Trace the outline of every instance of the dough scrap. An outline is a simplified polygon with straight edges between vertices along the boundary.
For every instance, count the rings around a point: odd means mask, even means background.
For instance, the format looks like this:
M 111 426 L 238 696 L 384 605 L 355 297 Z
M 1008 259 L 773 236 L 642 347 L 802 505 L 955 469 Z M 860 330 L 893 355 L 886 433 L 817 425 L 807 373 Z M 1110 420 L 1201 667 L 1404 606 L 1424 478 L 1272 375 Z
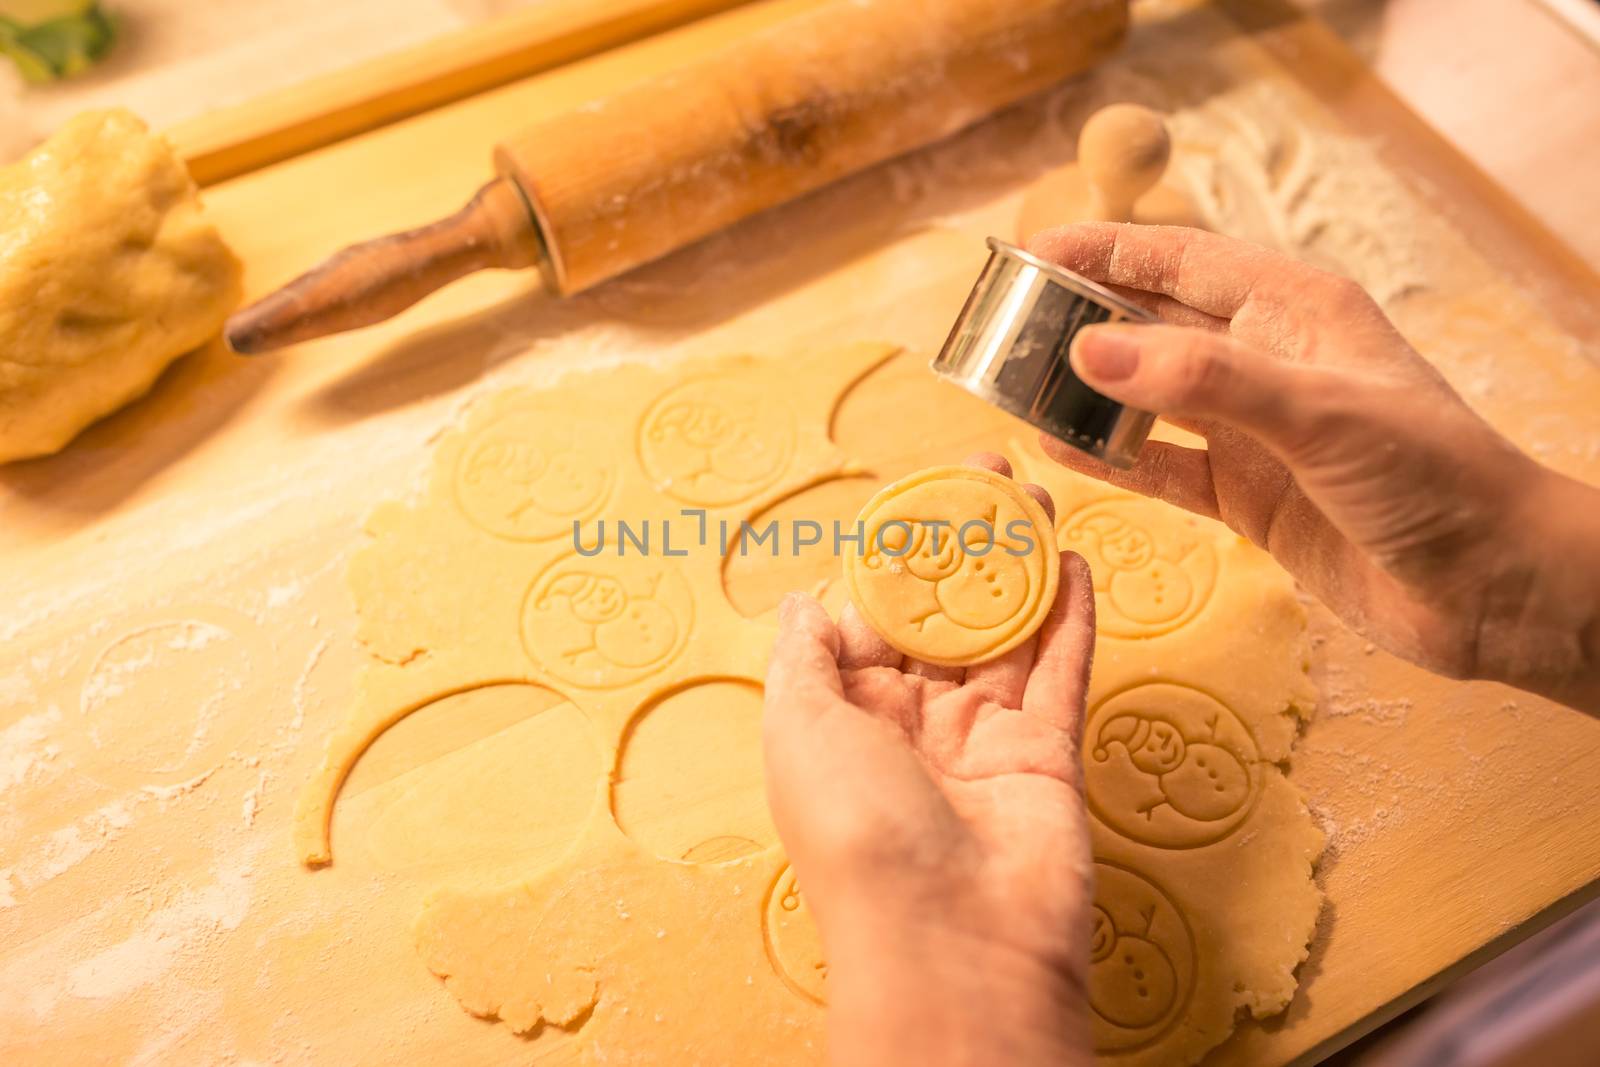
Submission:
M 850 523 L 860 498 L 809 492 L 870 473 L 882 482 L 985 446 L 1012 459 L 1017 481 L 1044 484 L 1056 502 L 1055 542 L 1088 558 L 1094 578 L 1100 630 L 1085 727 L 1086 790 L 1098 879 L 1090 988 L 1095 1044 L 1102 1063 L 1192 1065 L 1232 1033 L 1241 1011 L 1264 1018 L 1289 1005 L 1322 902 L 1312 875 L 1323 839 L 1282 768 L 1316 695 L 1308 680 L 1305 618 L 1289 578 L 1264 554 L 1223 527 L 1069 473 L 1015 435 L 1017 423 L 944 385 L 887 346 L 859 345 L 785 361 L 737 357 L 569 376 L 548 391 L 513 390 L 488 399 L 442 440 L 424 499 L 379 507 L 368 522 L 374 540 L 351 564 L 363 638 L 373 655 L 355 707 L 300 801 L 295 840 L 307 863 L 329 859 L 328 818 L 340 784 L 371 740 L 417 707 L 477 707 L 449 696 L 505 684 L 542 689 L 539 707 L 575 708 L 593 727 L 608 774 L 563 776 L 564 789 L 593 788 L 586 822 L 545 832 L 548 842 L 572 841 L 558 857 L 509 880 L 482 862 L 428 898 L 415 932 L 419 953 L 469 1012 L 497 1018 L 578 1061 L 822 1063 L 827 976 L 824 946 L 782 853 L 749 816 L 759 797 L 756 746 L 735 750 L 729 716 L 752 715 L 772 632 L 770 614 L 750 619 L 731 608 L 722 545 L 674 559 L 575 555 L 570 522 L 592 533 L 602 520 L 679 517 L 683 508 L 705 507 L 708 523 L 780 513 Z M 585 452 L 548 427 L 565 424 L 603 427 L 596 449 Z M 442 855 L 463 855 L 446 824 L 412 817 Z M 776 400 L 751 421 L 725 398 L 754 393 Z M 473 783 L 459 782 L 442 801 L 468 811 Z M 407 862 L 424 863 L 430 842 L 410 840 Z M 851 499 L 835 516 L 802 503 Z M 739 773 L 717 773 L 736 758 L 749 761 Z M 842 605 L 835 579 L 823 602 Z M 982 438 L 954 440 L 952 426 Z M 683 781 L 710 788 L 688 796 Z M 700 740 L 682 731 L 705 722 Z
M 0 169 L 0 381 L 0 462 L 55 453 L 90 423 L 144 394 L 167 365 L 216 334 L 241 294 L 241 265 L 201 210 L 195 182 L 167 143 L 126 110 L 81 113 L 21 161 Z
M 956 666 L 980 663 L 1002 655 L 1035 633 L 1052 607 L 1059 578 L 1059 554 L 1053 550 L 1050 521 L 1042 506 L 1010 479 L 975 467 L 941 466 L 918 472 L 881 489 L 862 509 L 855 532 L 862 534 L 863 544 L 844 557 L 844 577 L 858 611 L 888 643 L 906 655 L 931 663 Z
M 499 1018 L 519 1034 L 554 1026 L 578 1034 L 578 1062 L 771 1063 L 821 1063 L 823 1059 L 822 1009 L 816 1000 L 796 995 L 770 957 L 763 903 L 779 883 L 781 861 L 773 851 L 724 863 L 670 863 L 650 858 L 626 842 L 603 832 L 581 864 L 561 865 L 496 894 L 444 889 L 429 895 L 414 931 L 420 957 L 472 1014 Z

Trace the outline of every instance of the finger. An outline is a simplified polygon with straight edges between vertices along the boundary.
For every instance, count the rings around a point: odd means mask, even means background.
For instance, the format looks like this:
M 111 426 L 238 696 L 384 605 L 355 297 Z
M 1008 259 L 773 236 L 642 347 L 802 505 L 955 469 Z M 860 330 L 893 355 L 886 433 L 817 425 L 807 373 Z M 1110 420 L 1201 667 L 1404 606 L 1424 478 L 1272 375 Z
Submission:
M 837 661 L 840 643 L 839 633 L 819 603 L 805 594 L 791 593 L 779 604 L 779 629 L 768 665 L 765 693 L 765 704 L 768 716 L 816 710 L 822 703 L 818 698 L 837 697 L 843 692 Z
M 983 698 L 1007 708 L 1020 708 L 1027 681 L 1035 661 L 1038 644 L 1037 639 L 1031 639 L 990 661 L 968 667 L 965 672 L 965 686 L 978 692 Z
M 1233 238 L 1190 228 L 1106 223 L 1085 223 L 1043 231 L 1029 240 L 1028 251 L 1098 282 L 1166 295 L 1200 312 L 1226 319 L 1233 316 L 1259 287 L 1304 283 L 1322 272 L 1281 254 Z
M 967 457 L 962 461 L 962 465 L 974 466 L 989 470 L 1003 477 L 1011 478 L 1013 474 L 1013 468 L 1009 461 L 1003 456 L 997 453 L 989 452 L 979 452 Z
M 887 642 L 865 620 L 856 609 L 854 603 L 844 606 L 839 622 L 840 648 L 838 663 L 841 670 L 856 670 L 871 667 L 900 667 L 903 655 Z
M 902 668 L 905 674 L 919 676 L 929 681 L 951 683 L 959 685 L 965 676 L 965 668 L 932 664 L 922 660 L 906 657 Z
M 1075 338 L 1069 355 L 1073 370 L 1094 389 L 1130 406 L 1186 418 L 1214 419 L 1247 432 L 1278 452 L 1291 453 L 1317 428 L 1316 414 L 1334 383 L 1315 368 L 1278 361 L 1226 336 L 1196 329 L 1158 325 L 1099 325 L 1083 329 Z
M 1230 327 L 1230 320 L 1200 311 L 1164 294 L 1153 293 L 1118 285 L 1108 285 L 1111 289 L 1124 299 L 1145 310 L 1164 323 L 1205 329 L 1225 333 Z
M 1053 500 L 1048 492 L 1043 487 L 1033 483 L 1023 483 L 1021 488 L 1038 502 L 1046 514 L 1048 520 L 1053 526 L 1056 516 L 1056 510 Z
M 1099 479 L 1115 487 L 1139 493 L 1210 518 L 1220 518 L 1219 508 L 1208 451 L 1159 441 L 1149 441 L 1143 447 L 1133 467 L 1120 470 L 1068 444 L 1044 434 L 1041 438 L 1041 446 L 1050 458 L 1075 472 Z
M 1087 564 L 1081 556 L 1069 551 L 1061 554 L 1061 575 L 1055 602 L 1040 631 L 1034 667 L 1023 693 L 1021 708 L 1068 732 L 1076 742 L 1081 740 L 1084 705 L 1095 640 L 1094 603 L 1092 578 Z
M 1008 478 L 1015 476 L 1010 462 L 1001 454 L 989 452 L 981 452 L 972 455 L 963 460 L 963 464 L 987 469 Z M 1027 482 L 1020 487 L 1036 500 L 1045 511 L 1052 523 L 1055 517 L 1055 506 L 1048 492 L 1041 486 Z

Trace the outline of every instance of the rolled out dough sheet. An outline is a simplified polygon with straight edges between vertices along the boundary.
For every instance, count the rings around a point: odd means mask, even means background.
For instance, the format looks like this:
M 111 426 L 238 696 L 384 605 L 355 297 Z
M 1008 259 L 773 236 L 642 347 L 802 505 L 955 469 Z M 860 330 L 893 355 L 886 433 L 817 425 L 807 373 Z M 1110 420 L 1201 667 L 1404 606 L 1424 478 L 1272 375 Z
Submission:
M 814 587 L 836 609 L 844 599 L 838 556 L 788 544 L 797 517 L 849 528 L 865 497 L 927 456 L 944 426 L 993 426 L 992 446 L 1055 496 L 1058 542 L 1087 556 L 1094 571 L 1101 631 L 1084 750 L 1098 877 L 1091 997 L 1099 1056 L 1116 1064 L 1191 1064 L 1231 1033 L 1239 1008 L 1266 1017 L 1289 1004 L 1322 900 L 1310 877 L 1323 840 L 1281 769 L 1311 703 L 1303 615 L 1288 580 L 1267 557 L 1224 528 L 1065 473 L 1015 435 L 1021 425 L 936 381 L 912 358 L 883 345 L 861 344 L 787 360 L 728 357 L 569 376 L 548 390 L 512 390 L 487 399 L 442 440 L 422 499 L 380 506 L 368 524 L 374 539 L 350 567 L 370 662 L 348 722 L 335 736 L 297 814 L 297 845 L 307 864 L 330 863 L 329 816 L 343 779 L 378 735 L 416 709 L 448 707 L 465 716 L 520 704 L 565 756 L 558 792 L 543 802 L 566 855 L 543 869 L 449 877 L 426 900 L 414 934 L 421 957 L 467 1010 L 543 1040 L 571 1041 L 583 1063 L 672 1056 L 684 1062 L 822 1063 L 827 956 L 765 813 L 759 762 L 760 687 L 777 598 L 785 588 Z M 488 836 L 499 800 L 484 781 L 450 780 L 452 819 L 419 817 L 383 830 L 382 848 L 448 854 L 452 838 Z M 776 543 L 760 536 L 777 519 Z

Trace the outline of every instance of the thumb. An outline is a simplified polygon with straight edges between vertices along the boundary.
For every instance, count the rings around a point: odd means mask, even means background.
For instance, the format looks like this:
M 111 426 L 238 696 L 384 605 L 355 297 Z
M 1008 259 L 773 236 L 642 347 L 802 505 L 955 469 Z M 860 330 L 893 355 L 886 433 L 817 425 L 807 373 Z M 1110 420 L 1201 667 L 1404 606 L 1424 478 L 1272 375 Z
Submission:
M 1222 421 L 1247 432 L 1279 452 L 1293 452 L 1307 425 L 1306 408 L 1313 385 L 1302 368 L 1286 364 L 1221 334 L 1199 328 L 1153 325 L 1100 325 L 1086 328 L 1075 337 L 1070 354 L 1071 367 L 1084 382 L 1116 401 L 1161 414 Z
M 778 631 L 769 662 L 765 688 L 767 708 L 785 710 L 823 697 L 841 695 L 843 688 L 837 662 L 840 646 L 839 632 L 824 609 L 815 599 L 800 593 L 790 593 L 780 605 Z

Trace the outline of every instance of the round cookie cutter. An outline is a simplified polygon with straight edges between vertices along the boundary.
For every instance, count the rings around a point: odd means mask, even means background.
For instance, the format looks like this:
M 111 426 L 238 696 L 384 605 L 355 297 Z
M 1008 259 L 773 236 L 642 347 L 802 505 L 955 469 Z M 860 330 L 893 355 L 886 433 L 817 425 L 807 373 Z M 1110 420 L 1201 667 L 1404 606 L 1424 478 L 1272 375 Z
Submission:
M 1085 326 L 1108 322 L 1154 323 L 1155 317 L 1105 287 L 992 236 L 986 241 L 991 253 L 932 368 L 940 377 L 1117 468 L 1131 467 L 1157 416 L 1126 406 L 1093 390 L 1076 376 L 1067 359 L 1072 338 Z

